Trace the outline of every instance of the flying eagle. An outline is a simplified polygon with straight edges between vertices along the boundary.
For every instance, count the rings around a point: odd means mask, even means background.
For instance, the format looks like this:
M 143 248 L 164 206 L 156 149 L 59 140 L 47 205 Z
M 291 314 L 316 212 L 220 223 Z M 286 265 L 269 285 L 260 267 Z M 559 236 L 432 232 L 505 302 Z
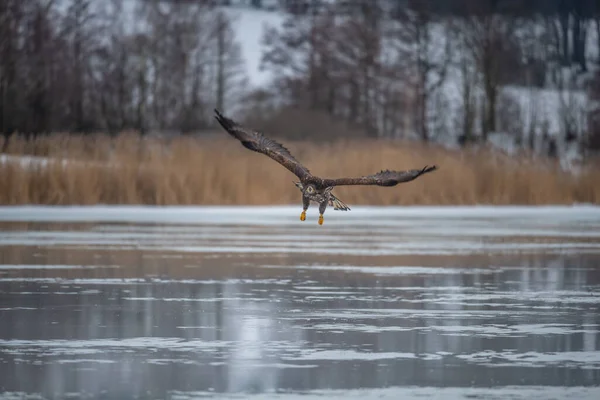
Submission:
M 301 221 L 306 220 L 306 211 L 309 207 L 311 201 L 319 205 L 319 225 L 322 225 L 324 220 L 323 215 L 328 205 L 333 206 L 335 210 L 346 211 L 350 209 L 347 205 L 331 193 L 332 189 L 336 186 L 347 185 L 375 185 L 389 187 L 402 183 L 411 181 L 422 175 L 436 170 L 437 166 L 426 166 L 421 169 L 402 171 L 383 170 L 375 174 L 356 178 L 342 178 L 334 179 L 322 178 L 312 175 L 307 168 L 294 158 L 290 152 L 282 145 L 258 132 L 244 128 L 233 120 L 222 115 L 219 111 L 215 108 L 215 118 L 226 131 L 241 142 L 243 146 L 253 151 L 264 154 L 275 160 L 297 176 L 301 182 L 294 182 L 302 193 L 303 210 L 300 216 Z

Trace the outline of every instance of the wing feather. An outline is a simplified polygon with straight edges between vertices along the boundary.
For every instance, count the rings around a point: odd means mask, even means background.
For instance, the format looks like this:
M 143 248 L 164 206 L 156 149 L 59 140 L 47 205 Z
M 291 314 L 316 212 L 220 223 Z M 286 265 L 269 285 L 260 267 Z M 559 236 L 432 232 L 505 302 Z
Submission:
M 231 119 L 224 116 L 215 108 L 215 118 L 226 131 L 241 142 L 243 146 L 253 151 L 265 154 L 285 167 L 292 172 L 302 180 L 310 176 L 309 170 L 293 157 L 289 150 L 279 143 L 269 138 L 265 137 L 262 133 L 247 129 L 243 127 Z
M 424 168 L 417 170 L 417 169 L 402 171 L 383 170 L 375 174 L 356 178 L 323 179 L 323 184 L 327 186 L 356 185 L 375 185 L 387 187 L 394 186 L 400 183 L 408 182 L 413 180 L 424 174 L 437 170 L 437 166 L 425 166 Z

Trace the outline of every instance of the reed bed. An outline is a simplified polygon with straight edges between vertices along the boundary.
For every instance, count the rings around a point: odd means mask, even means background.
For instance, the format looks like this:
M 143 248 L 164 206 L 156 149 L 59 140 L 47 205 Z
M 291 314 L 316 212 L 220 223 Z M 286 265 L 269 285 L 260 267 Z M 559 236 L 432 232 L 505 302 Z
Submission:
M 294 175 L 265 156 L 246 150 L 236 141 L 226 136 L 207 137 L 145 138 L 133 133 L 125 133 L 114 137 L 102 134 L 86 135 L 55 134 L 32 138 L 14 135 L 2 142 L 4 153 L 0 155 L 0 204 L 9 205 L 32 204 L 61 205 L 120 204 L 172 205 L 235 205 L 300 204 L 299 191 L 292 183 Z M 350 205 L 427 205 L 520 204 L 526 205 L 600 203 L 600 168 L 592 164 L 576 174 L 563 171 L 550 161 L 528 157 L 512 158 L 486 149 L 454 151 L 433 146 L 385 141 L 352 140 L 326 143 L 322 145 L 304 142 L 285 142 L 290 151 L 316 175 L 334 177 L 366 175 L 384 169 L 409 169 L 435 164 L 441 169 L 414 181 L 391 188 L 369 187 L 342 187 L 334 189 L 337 196 Z

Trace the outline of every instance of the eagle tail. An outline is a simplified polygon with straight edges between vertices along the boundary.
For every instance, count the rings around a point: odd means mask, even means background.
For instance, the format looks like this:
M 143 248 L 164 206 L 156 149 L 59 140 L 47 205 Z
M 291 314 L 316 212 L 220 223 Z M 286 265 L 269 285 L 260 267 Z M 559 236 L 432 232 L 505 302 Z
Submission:
M 335 211 L 336 210 L 344 211 L 348 211 L 351 209 L 347 205 L 335 196 L 332 194 L 330 194 L 329 206 L 333 206 Z

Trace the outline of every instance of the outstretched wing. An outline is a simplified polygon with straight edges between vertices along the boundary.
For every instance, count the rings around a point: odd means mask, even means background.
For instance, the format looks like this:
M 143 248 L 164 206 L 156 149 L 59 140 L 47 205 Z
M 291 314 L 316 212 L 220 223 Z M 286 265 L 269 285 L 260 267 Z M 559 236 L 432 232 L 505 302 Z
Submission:
M 437 170 L 437 166 L 426 166 L 422 169 L 418 170 L 396 171 L 385 170 L 375 174 L 356 178 L 324 179 L 322 183 L 326 186 L 355 185 L 365 185 L 394 186 L 400 183 L 411 181 L 426 173 Z
M 285 147 L 273 140 L 266 137 L 258 132 L 250 130 L 244 128 L 234 121 L 224 116 L 215 108 L 216 119 L 227 132 L 241 142 L 243 146 L 249 149 L 266 155 L 278 162 L 292 172 L 302 180 L 310 175 L 309 170 L 296 160 Z

